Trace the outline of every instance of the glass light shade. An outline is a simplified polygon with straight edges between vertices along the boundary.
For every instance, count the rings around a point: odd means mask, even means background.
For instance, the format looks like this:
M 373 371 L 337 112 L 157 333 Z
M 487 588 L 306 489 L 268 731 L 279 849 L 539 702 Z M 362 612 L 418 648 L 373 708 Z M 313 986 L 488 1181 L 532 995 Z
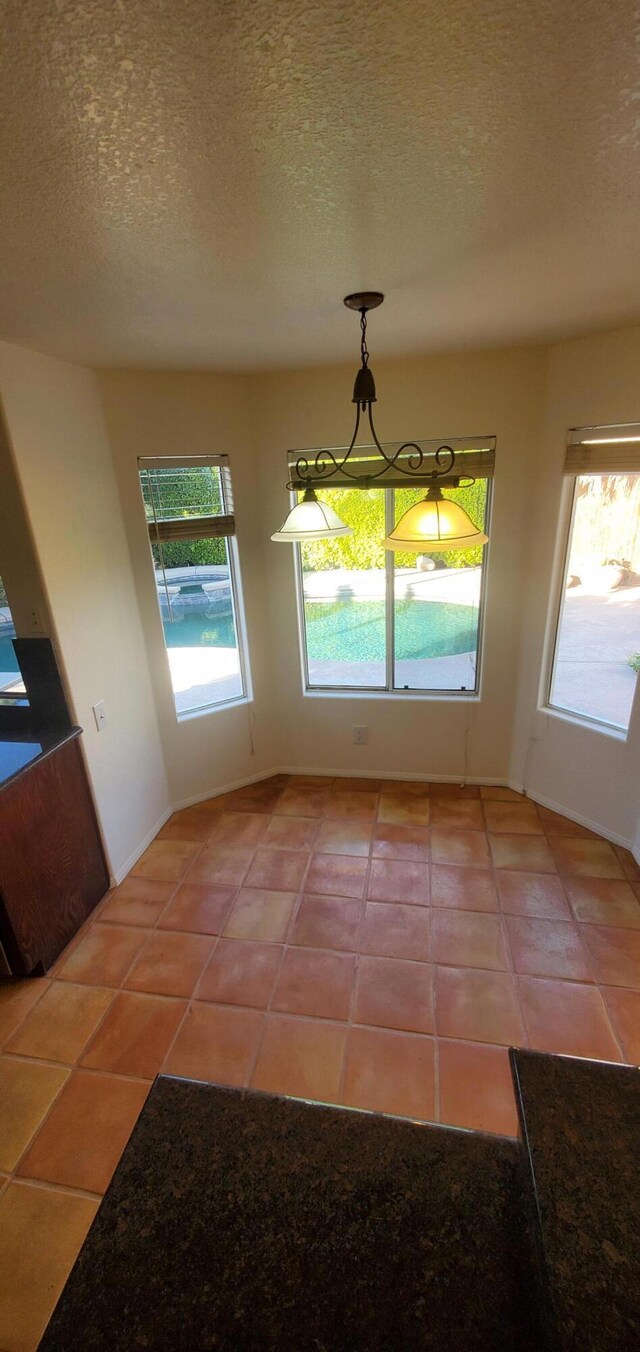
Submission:
M 425 499 L 407 510 L 384 542 L 385 549 L 412 552 L 430 552 L 471 548 L 487 543 L 488 537 L 476 527 L 464 509 L 458 504 L 443 497 L 438 489 L 431 489 Z
M 313 489 L 306 489 L 303 500 L 292 508 L 279 531 L 272 534 L 271 539 L 278 542 L 310 541 L 319 539 L 343 537 L 353 534 L 353 529 L 344 523 L 329 505 L 318 500 Z

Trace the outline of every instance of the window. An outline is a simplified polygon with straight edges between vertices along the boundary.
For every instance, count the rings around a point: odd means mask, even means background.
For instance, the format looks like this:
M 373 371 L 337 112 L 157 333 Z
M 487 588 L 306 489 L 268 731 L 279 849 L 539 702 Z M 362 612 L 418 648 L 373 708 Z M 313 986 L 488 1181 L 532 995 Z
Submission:
M 17 696 L 24 694 L 24 684 L 13 645 L 13 640 L 16 636 L 16 631 L 4 585 L 0 576 L 0 704 L 3 696 L 13 702 Z
M 571 521 L 548 703 L 554 708 L 592 719 L 626 731 L 629 723 L 640 659 L 640 472 L 578 474 L 575 478 Z M 581 452 L 580 461 L 568 454 L 567 466 L 602 464 L 602 453 L 591 450 Z M 611 443 L 603 442 L 613 463 L 620 463 L 609 449 Z M 625 460 L 635 463 L 628 452 Z
M 158 598 L 168 657 L 176 709 L 179 716 L 240 699 L 246 696 L 245 667 L 238 598 L 239 572 L 234 536 L 235 528 L 227 457 L 139 461 L 141 485 L 148 526 Z
M 421 555 L 384 551 L 383 539 L 408 508 L 425 496 L 425 489 L 405 487 L 381 489 L 322 488 L 322 497 L 355 532 L 352 536 L 297 545 L 300 574 L 301 618 L 306 687 L 311 690 L 336 689 L 470 693 L 478 690 L 480 641 L 484 569 L 482 548 Z M 477 479 L 473 487 L 446 491 L 444 495 L 460 502 L 480 527 L 487 528 L 489 504 L 488 479 Z

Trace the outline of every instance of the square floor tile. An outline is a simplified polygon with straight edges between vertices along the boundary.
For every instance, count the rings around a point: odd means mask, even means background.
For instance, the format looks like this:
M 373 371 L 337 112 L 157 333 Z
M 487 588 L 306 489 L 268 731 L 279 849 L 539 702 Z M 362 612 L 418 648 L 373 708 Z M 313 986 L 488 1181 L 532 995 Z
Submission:
M 640 929 L 640 903 L 629 883 L 620 880 L 603 878 L 567 878 L 563 881 L 577 919 L 582 922 L 609 925 L 621 928 Z
M 417 826 L 407 826 L 379 822 L 374 825 L 373 842 L 371 851 L 373 858 L 406 860 L 414 862 L 426 862 L 429 857 L 429 828 Z
M 602 984 L 640 989 L 640 931 L 616 928 L 609 926 L 588 924 L 580 928 L 596 970 L 596 979 Z
M 426 781 L 401 780 L 397 779 L 384 779 L 379 781 L 378 788 L 380 793 L 421 798 L 428 798 L 432 787 L 436 788 L 440 786 L 432 786 Z
M 553 921 L 529 917 L 507 915 L 505 918 L 515 971 L 521 974 L 562 978 L 589 982 L 593 981 L 592 969 L 577 926 L 573 922 Z
M 372 859 L 367 894 L 370 900 L 393 902 L 403 902 L 415 905 L 427 905 L 429 901 L 429 870 L 427 864 L 420 862 L 416 863 L 402 860 Z
M 49 981 L 43 978 L 30 978 L 23 980 L 19 979 L 1 980 L 0 985 L 0 1046 L 4 1046 L 9 1038 L 19 1026 L 28 1013 L 49 987 Z
M 545 833 L 549 836 L 559 835 L 566 837 L 597 838 L 596 834 L 587 828 L 552 810 L 539 805 L 538 810 Z
M 508 972 L 475 970 L 471 968 L 436 967 L 436 1024 L 439 1035 L 452 1038 L 506 1045 L 523 1045 L 524 1035 L 512 977 Z
M 543 834 L 543 828 L 536 805 L 525 801 L 517 803 L 509 802 L 486 801 L 484 805 L 487 828 L 490 833 L 498 833 Z
M 160 830 L 155 838 L 156 842 L 165 841 L 173 841 L 190 842 L 200 845 L 204 843 L 209 835 L 216 817 L 220 815 L 219 811 L 213 814 L 210 810 L 196 812 L 197 807 L 208 808 L 207 803 L 174 813 Z
M 188 883 L 198 882 L 207 884 L 240 886 L 244 879 L 253 857 L 253 848 L 244 846 L 225 846 L 218 843 L 204 847 L 189 871 Z
M 190 998 L 213 948 L 213 941 L 211 937 L 170 931 L 155 931 L 124 983 L 127 989 Z
M 455 864 L 465 866 L 489 868 L 491 862 L 485 833 L 478 831 L 458 831 L 435 829 L 431 831 L 431 856 L 434 863 Z
M 268 826 L 262 843 L 265 847 L 304 850 L 310 850 L 316 837 L 319 826 L 319 820 L 310 818 L 298 818 L 290 816 L 274 816 L 268 819 Z
M 108 1013 L 81 1059 L 81 1066 L 150 1080 L 158 1073 L 187 1009 L 186 1000 L 121 991 L 116 997 Z
M 481 785 L 480 788 L 480 797 L 485 800 L 512 802 L 525 802 L 523 794 L 516 791 L 506 786 Z
M 640 882 L 640 866 L 634 857 L 631 851 L 615 843 L 612 847 L 624 874 L 628 881 L 638 883 Z
M 337 1020 L 347 1020 L 349 1016 L 351 996 L 355 971 L 355 956 L 348 954 L 301 947 L 292 947 L 287 950 L 280 970 L 272 1003 L 272 1009 L 283 1013 L 300 1014 Z
M 281 943 L 285 939 L 297 896 L 292 892 L 247 888 L 241 889 L 231 911 L 224 929 L 225 938 L 251 939 Z
M 183 883 L 178 888 L 172 901 L 158 924 L 159 929 L 174 930 L 213 935 L 221 933 L 238 890 L 235 886 L 220 886 L 192 883 Z
M 95 923 L 84 935 L 76 946 L 71 949 L 68 957 L 63 956 L 62 964 L 56 971 L 56 979 L 87 984 L 117 987 L 121 985 L 137 955 L 149 938 L 150 931 L 131 926 L 122 927 L 113 925 Z
M 236 1086 L 246 1086 L 255 1060 L 265 1017 L 261 1011 L 198 1002 L 192 1005 L 164 1067 L 163 1073 Z
M 114 997 L 113 990 L 55 981 L 10 1040 L 7 1050 L 25 1056 L 73 1064 L 98 1026 Z
M 100 920 L 120 924 L 127 924 L 140 927 L 154 927 L 176 888 L 175 882 L 165 882 L 144 878 L 128 877 L 111 895 L 100 913 Z
M 640 1065 L 640 991 L 611 987 L 602 987 L 602 993 L 613 1028 L 622 1045 L 626 1060 L 631 1064 Z
M 545 919 L 571 919 L 571 911 L 567 901 L 563 885 L 557 875 L 522 871 L 496 870 L 496 877 L 502 912 L 518 915 L 527 915 Z
M 368 861 L 364 859 L 344 855 L 320 854 L 312 854 L 305 885 L 307 891 L 311 893 L 361 898 L 364 892 Z
M 434 1043 L 431 1038 L 417 1035 L 372 1028 L 351 1028 L 347 1036 L 345 1067 L 341 1098 L 345 1104 L 358 1108 L 433 1122 L 435 1114 L 434 1073 Z
M 360 957 L 357 977 L 354 1022 L 429 1034 L 434 1031 L 432 968 L 428 964 L 411 961 L 402 961 L 390 958 Z
M 261 842 L 266 832 L 270 818 L 264 814 L 257 814 L 249 812 L 222 812 L 214 821 L 209 836 L 210 843 L 252 847 Z
M 397 789 L 390 792 L 382 792 L 380 796 L 377 817 L 379 822 L 389 824 L 426 827 L 429 823 L 429 800 L 426 790 L 414 794 L 407 791 Z
M 440 1122 L 446 1124 L 511 1136 L 518 1135 L 518 1122 L 509 1064 L 507 1048 L 466 1042 L 439 1040 Z
M 458 781 L 452 782 L 442 782 L 432 781 L 429 786 L 430 796 L 433 802 L 451 798 L 464 799 L 480 799 L 480 794 L 479 786 L 471 784 L 462 784 Z
M 339 1103 L 339 1088 L 346 1033 L 343 1027 L 320 1020 L 298 1019 L 283 1015 L 271 1015 L 267 1017 L 264 1037 L 251 1082 L 252 1087 L 270 1092 L 332 1103 Z
M 0 1346 L 10 1352 L 30 1352 L 37 1347 L 97 1210 L 98 1200 L 19 1182 L 11 1182 L 0 1197 Z
M 332 896 L 303 895 L 290 935 L 290 942 L 295 945 L 350 951 L 356 951 L 358 932 L 364 904 L 359 900 Z
M 430 823 L 433 828 L 448 830 L 470 830 L 485 831 L 485 820 L 482 803 L 476 799 L 469 799 L 448 797 L 432 799 L 430 806 Z
M 13 1170 L 65 1082 L 69 1073 L 66 1069 L 2 1056 L 0 1060 L 0 1168 L 9 1172 Z
M 373 821 L 377 812 L 379 797 L 378 793 L 368 792 L 343 790 L 334 786 L 330 794 L 328 809 L 328 815 L 335 818 L 359 819 Z
M 518 980 L 521 1005 L 528 1036 L 528 1045 L 536 1050 L 567 1055 L 614 1061 L 622 1060 L 601 995 L 595 986 L 569 982 L 521 976 Z
M 311 786 L 295 787 L 286 788 L 279 799 L 274 811 L 276 815 L 319 818 L 328 814 L 329 793 L 328 789 Z
M 495 970 L 505 970 L 508 966 L 500 915 L 481 912 L 471 912 L 455 909 L 436 909 L 432 915 L 432 956 L 435 963 Z
M 20 1175 L 91 1192 L 104 1193 L 144 1103 L 150 1086 L 145 1082 L 89 1071 L 77 1070 L 72 1072 L 60 1095 L 21 1163 L 18 1171 Z
M 315 845 L 315 851 L 323 853 L 343 854 L 366 858 L 368 856 L 372 833 L 372 824 L 368 822 L 355 820 L 350 818 L 340 821 L 328 817 L 321 824 Z
M 282 849 L 257 849 L 251 866 L 245 880 L 245 886 L 297 892 L 301 887 L 309 857 L 305 852 Z
M 498 900 L 493 873 L 489 870 L 481 868 L 468 868 L 455 865 L 432 864 L 430 881 L 431 885 L 431 904 L 436 907 L 498 912 Z
M 427 961 L 429 954 L 429 910 L 425 907 L 395 903 L 367 902 L 359 944 L 360 952 L 370 956 L 382 956 Z
M 132 877 L 144 877 L 161 881 L 178 881 L 184 874 L 200 848 L 199 843 L 195 842 L 171 840 L 155 840 L 144 852 L 131 871 Z
M 332 787 L 335 791 L 372 793 L 376 794 L 380 793 L 382 781 L 376 778 L 360 777 L 338 776 L 333 779 Z
M 223 938 L 218 944 L 200 980 L 196 993 L 196 999 L 223 1004 L 233 1004 L 265 1009 L 269 1003 L 284 950 L 282 946 L 276 944 Z
M 494 866 L 499 869 L 518 870 L 533 872 L 556 873 L 556 865 L 548 843 L 544 837 L 524 834 L 505 834 L 490 835 L 489 839 Z
M 550 844 L 558 871 L 562 874 L 585 875 L 606 878 L 624 878 L 624 873 L 611 845 L 607 841 L 598 839 L 592 840 L 557 837 L 550 837 Z

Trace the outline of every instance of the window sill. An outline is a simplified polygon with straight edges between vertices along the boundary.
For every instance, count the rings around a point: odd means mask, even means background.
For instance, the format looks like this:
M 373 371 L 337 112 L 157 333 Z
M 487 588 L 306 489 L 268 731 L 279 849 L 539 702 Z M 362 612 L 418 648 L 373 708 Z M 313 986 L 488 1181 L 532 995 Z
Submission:
M 599 733 L 623 744 L 628 741 L 628 730 L 588 716 L 565 710 L 549 705 L 542 707 L 541 712 L 563 722 L 571 724 L 584 730 Z
M 247 694 L 234 699 L 221 702 L 214 705 L 210 705 L 194 710 L 181 712 L 175 711 L 176 720 L 178 724 L 182 724 L 234 708 L 252 703 L 251 699 Z
M 303 689 L 303 697 L 312 699 L 389 700 L 398 702 L 415 701 L 435 703 L 458 703 L 462 701 L 480 703 L 482 699 L 478 691 L 413 691 L 365 690 L 356 688 L 344 690 L 338 689 Z

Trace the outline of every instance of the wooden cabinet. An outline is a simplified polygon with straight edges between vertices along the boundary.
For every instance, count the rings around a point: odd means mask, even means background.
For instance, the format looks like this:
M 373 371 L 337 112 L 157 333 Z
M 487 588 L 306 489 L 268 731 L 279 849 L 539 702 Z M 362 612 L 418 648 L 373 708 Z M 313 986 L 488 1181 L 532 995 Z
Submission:
M 0 944 L 13 974 L 26 975 L 47 970 L 107 890 L 109 881 L 93 804 L 78 741 L 79 729 L 60 744 L 15 776 L 0 790 Z

